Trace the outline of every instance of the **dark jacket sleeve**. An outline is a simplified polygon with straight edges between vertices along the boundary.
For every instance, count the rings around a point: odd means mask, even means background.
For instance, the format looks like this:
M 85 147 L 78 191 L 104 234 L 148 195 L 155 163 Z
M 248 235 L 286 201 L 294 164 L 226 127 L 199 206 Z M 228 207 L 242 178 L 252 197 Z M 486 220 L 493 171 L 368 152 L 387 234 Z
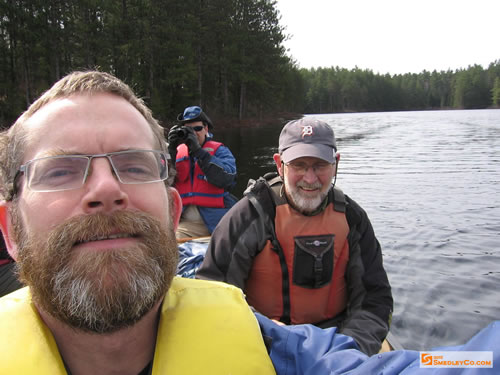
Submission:
M 381 248 L 366 212 L 355 202 L 347 196 L 347 203 L 346 214 L 350 229 L 349 236 L 350 256 L 346 275 L 349 292 L 349 297 L 346 318 L 341 325 L 340 332 L 355 338 L 362 351 L 370 355 L 377 353 L 380 349 L 381 343 L 388 334 L 393 308 L 393 300 L 390 285 L 383 264 Z
M 234 186 L 236 182 L 236 164 L 235 159 L 230 150 L 222 144 L 217 150 L 213 156 L 202 148 L 196 152 L 195 156 L 199 165 L 206 177 L 209 183 L 223 189 L 228 190 Z
M 204 260 L 196 275 L 196 278 L 227 282 L 240 288 L 244 289 L 253 262 L 253 258 L 263 249 L 268 237 L 266 233 L 266 227 L 247 197 L 244 197 L 233 206 L 223 217 L 212 234 L 211 240 Z

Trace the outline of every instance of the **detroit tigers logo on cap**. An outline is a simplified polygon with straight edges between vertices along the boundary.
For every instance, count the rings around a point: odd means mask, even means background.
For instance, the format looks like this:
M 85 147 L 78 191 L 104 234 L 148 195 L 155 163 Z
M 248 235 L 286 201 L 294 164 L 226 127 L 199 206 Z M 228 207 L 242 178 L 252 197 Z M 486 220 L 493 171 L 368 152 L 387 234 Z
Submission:
M 307 125 L 302 127 L 302 138 L 304 138 L 306 136 L 312 136 L 313 134 L 313 127 L 311 125 Z

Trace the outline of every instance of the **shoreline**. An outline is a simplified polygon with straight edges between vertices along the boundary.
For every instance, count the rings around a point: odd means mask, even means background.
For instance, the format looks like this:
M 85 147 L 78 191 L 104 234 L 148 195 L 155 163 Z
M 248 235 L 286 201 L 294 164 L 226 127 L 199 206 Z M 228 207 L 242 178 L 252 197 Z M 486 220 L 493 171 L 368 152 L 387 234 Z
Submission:
M 251 117 L 240 120 L 236 118 L 219 118 L 215 117 L 213 122 L 216 128 L 224 129 L 233 128 L 257 128 L 277 125 L 279 124 L 281 125 L 289 121 L 296 119 L 302 118 L 303 114 L 287 112 L 280 112 L 272 115 L 268 115 L 261 117 Z

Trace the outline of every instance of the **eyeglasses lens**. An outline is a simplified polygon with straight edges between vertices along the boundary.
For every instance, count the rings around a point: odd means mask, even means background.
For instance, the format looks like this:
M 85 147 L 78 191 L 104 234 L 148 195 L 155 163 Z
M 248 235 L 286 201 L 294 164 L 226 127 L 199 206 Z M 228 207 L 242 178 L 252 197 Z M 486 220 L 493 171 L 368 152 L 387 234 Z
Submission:
M 324 163 L 320 163 L 309 166 L 309 165 L 298 163 L 288 163 L 287 165 L 292 168 L 295 173 L 299 175 L 305 175 L 308 170 L 312 169 L 316 175 L 322 175 L 327 173 L 333 165 L 334 164 Z
M 129 184 L 145 183 L 146 182 L 158 181 L 166 178 L 167 168 L 167 163 L 163 155 L 164 154 L 147 151 L 138 152 L 120 153 L 110 155 L 114 168 L 122 183 Z

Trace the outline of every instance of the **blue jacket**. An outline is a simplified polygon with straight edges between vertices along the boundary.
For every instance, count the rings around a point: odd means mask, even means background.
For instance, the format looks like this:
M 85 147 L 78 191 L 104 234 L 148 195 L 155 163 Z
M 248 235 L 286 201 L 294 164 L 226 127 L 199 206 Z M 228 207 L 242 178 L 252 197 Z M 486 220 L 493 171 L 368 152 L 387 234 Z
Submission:
M 398 350 L 375 355 L 369 357 L 359 350 L 353 338 L 337 333 L 337 328 L 322 329 L 308 324 L 287 326 L 279 325 L 257 312 L 256 314 L 261 330 L 270 350 L 270 355 L 277 374 L 282 375 L 331 375 L 335 374 L 354 375 L 370 375 L 374 374 L 387 375 L 413 375 L 417 374 L 430 375 L 452 375 L 456 374 L 479 375 L 499 374 L 500 362 L 500 321 L 494 322 L 477 334 L 465 344 L 459 346 L 433 349 L 437 351 L 493 351 L 493 368 L 420 368 L 420 352 L 411 350 Z

